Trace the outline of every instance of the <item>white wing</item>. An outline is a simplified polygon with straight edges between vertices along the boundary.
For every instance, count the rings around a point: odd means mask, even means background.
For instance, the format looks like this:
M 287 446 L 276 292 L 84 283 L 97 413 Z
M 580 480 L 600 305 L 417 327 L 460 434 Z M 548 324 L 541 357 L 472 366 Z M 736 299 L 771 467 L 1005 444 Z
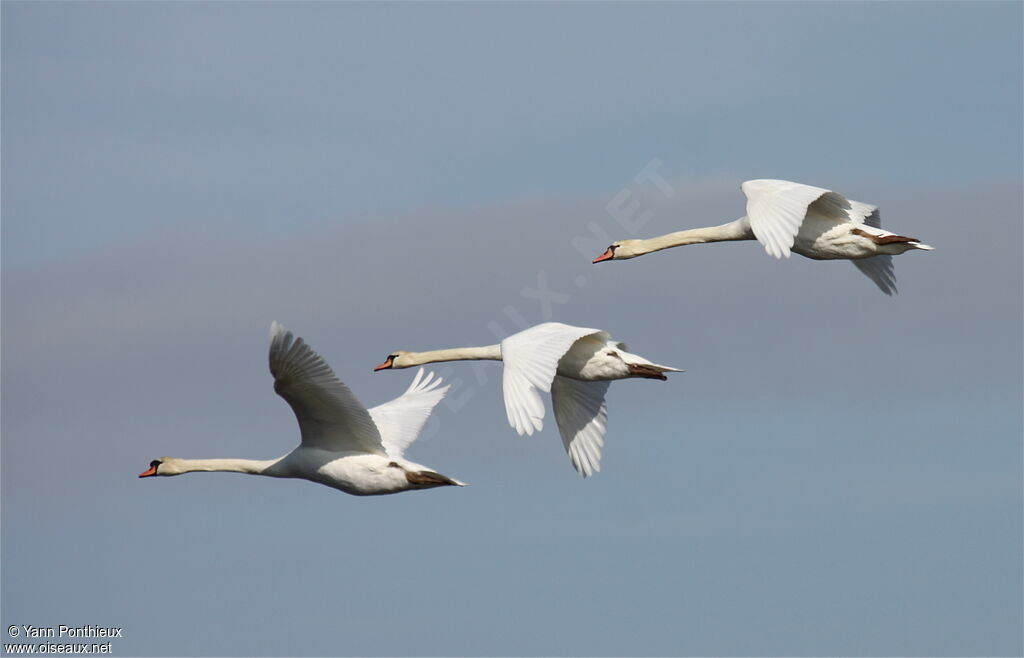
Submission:
M 434 379 L 433 372 L 428 373 L 424 379 L 424 369 L 420 368 L 410 386 L 401 396 L 369 410 L 370 415 L 380 433 L 383 445 L 389 457 L 401 458 L 408 447 L 417 438 L 435 406 L 439 403 L 449 389 L 449 386 L 438 388 L 442 382 L 441 378 Z
M 275 379 L 274 389 L 292 408 L 300 425 L 302 446 L 334 451 L 357 451 L 381 455 L 385 454 L 380 435 L 368 411 L 343 383 L 339 381 L 327 363 L 300 338 L 296 338 L 279 323 L 273 322 L 271 329 L 271 342 L 269 352 L 270 370 Z
M 588 335 L 599 334 L 607 341 L 610 336 L 599 330 L 572 326 L 559 323 L 543 323 L 508 337 L 501 344 L 501 354 L 504 365 L 503 372 L 503 393 L 509 424 L 520 434 L 532 435 L 533 431 L 540 431 L 543 427 L 544 406 L 539 391 L 549 392 L 559 361 L 578 339 Z
M 789 257 L 794 240 L 805 217 L 809 205 L 831 191 L 829 190 L 788 181 L 763 179 L 744 182 L 741 187 L 747 198 L 747 215 L 756 238 L 762 243 L 769 254 L 778 258 Z
M 855 259 L 851 261 L 858 269 L 872 280 L 882 292 L 890 296 L 897 293 L 896 280 L 892 258 L 888 255 L 880 255 L 862 259 Z
M 842 194 L 829 191 L 821 196 L 808 207 L 807 214 L 814 213 L 837 222 L 861 222 L 873 226 L 879 221 L 878 208 L 876 206 L 846 199 Z
M 851 209 L 849 213 L 851 221 L 861 222 L 869 226 L 876 228 L 881 228 L 880 212 L 877 206 L 872 205 L 850 200 Z
M 880 255 L 864 259 L 856 259 L 851 261 L 860 271 L 870 278 L 883 293 L 890 296 L 898 293 L 892 256 Z M 850 214 L 850 219 L 881 230 L 880 212 L 877 206 L 850 200 L 851 209 Z
M 604 397 L 611 382 L 605 381 L 579 381 L 555 375 L 551 390 L 555 418 L 566 450 L 575 468 L 584 478 L 600 471 L 601 450 L 604 444 L 603 438 L 607 424 L 607 408 Z

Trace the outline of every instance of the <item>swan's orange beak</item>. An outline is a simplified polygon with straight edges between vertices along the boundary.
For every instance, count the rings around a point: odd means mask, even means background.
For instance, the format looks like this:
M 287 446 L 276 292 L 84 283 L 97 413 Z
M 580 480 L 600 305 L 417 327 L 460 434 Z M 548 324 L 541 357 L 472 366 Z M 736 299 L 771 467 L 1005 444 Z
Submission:
M 389 356 L 385 362 L 375 367 L 374 370 L 376 372 L 385 369 L 389 369 L 393 367 L 393 357 Z
M 612 247 L 609 247 L 602 255 L 596 258 L 591 262 L 595 264 L 604 261 L 609 260 L 613 258 L 614 254 Z
M 152 476 L 155 476 L 157 471 L 157 467 L 153 466 L 147 470 L 137 476 L 140 478 Z

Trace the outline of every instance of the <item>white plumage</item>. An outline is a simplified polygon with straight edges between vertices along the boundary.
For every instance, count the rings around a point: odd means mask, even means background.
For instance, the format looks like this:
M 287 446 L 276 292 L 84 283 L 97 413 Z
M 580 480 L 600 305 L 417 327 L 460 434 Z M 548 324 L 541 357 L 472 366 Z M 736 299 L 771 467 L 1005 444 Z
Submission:
M 741 187 L 747 199 L 747 216 L 720 226 L 680 231 L 644 240 L 622 240 L 614 243 L 593 262 L 627 259 L 678 246 L 710 242 L 757 239 L 768 253 L 777 258 L 788 258 L 792 251 L 815 260 L 849 259 L 884 292 L 890 295 L 896 292 L 895 277 L 891 256 L 911 250 L 933 250 L 915 239 L 882 230 L 877 206 L 850 200 L 832 190 L 783 180 L 761 179 L 744 182 Z
M 275 321 L 271 328 L 269 362 L 276 392 L 289 403 L 298 421 L 301 437 L 301 444 L 286 456 L 271 460 L 225 459 L 188 460 L 166 457 L 155 460 L 140 477 L 177 475 L 197 471 L 241 472 L 275 477 L 308 479 L 355 495 L 380 495 L 415 489 L 464 484 L 404 459 L 404 452 L 420 433 L 432 410 L 444 396 L 449 387 L 420 369 L 403 396 L 367 410 L 334 373 L 324 359 L 304 342 Z
M 679 372 L 674 368 L 655 364 L 628 351 L 623 343 L 616 342 L 604 331 L 550 322 L 540 324 L 509 336 L 498 345 L 419 352 L 395 351 L 376 369 L 405 368 L 432 362 L 483 359 L 503 361 L 503 392 L 508 421 L 518 434 L 530 435 L 543 429 L 545 410 L 541 393 L 551 393 L 555 417 L 564 445 L 574 467 L 586 478 L 599 470 L 607 422 L 607 410 L 604 398 L 610 380 L 641 377 L 665 380 L 664 372 Z

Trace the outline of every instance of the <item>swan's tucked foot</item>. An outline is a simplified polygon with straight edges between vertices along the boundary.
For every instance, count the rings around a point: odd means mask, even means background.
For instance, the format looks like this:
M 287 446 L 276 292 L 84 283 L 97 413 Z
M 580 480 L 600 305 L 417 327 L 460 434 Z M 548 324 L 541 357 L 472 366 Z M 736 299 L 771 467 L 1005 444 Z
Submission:
M 430 488 L 442 486 L 467 486 L 463 483 L 433 471 L 410 471 L 403 468 L 395 462 L 391 462 L 388 466 L 400 468 L 405 472 L 406 480 L 416 488 Z
M 851 232 L 856 235 L 862 236 L 871 240 L 877 244 L 881 245 L 893 243 L 915 243 L 920 242 L 918 239 L 899 235 L 892 235 L 880 236 L 870 233 L 858 228 L 854 228 Z
M 635 377 L 657 379 L 664 381 L 667 381 L 667 377 L 658 369 L 642 364 L 634 364 L 628 364 L 630 375 L 631 377 Z

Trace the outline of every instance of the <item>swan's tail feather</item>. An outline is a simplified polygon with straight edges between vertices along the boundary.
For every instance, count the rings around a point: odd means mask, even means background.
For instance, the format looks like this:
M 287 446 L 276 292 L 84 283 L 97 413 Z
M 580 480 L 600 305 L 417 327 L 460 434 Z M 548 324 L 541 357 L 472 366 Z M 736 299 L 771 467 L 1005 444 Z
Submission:
M 926 244 L 914 242 L 915 243 L 911 243 L 912 247 L 916 249 L 925 250 L 934 250 L 934 247 Z

